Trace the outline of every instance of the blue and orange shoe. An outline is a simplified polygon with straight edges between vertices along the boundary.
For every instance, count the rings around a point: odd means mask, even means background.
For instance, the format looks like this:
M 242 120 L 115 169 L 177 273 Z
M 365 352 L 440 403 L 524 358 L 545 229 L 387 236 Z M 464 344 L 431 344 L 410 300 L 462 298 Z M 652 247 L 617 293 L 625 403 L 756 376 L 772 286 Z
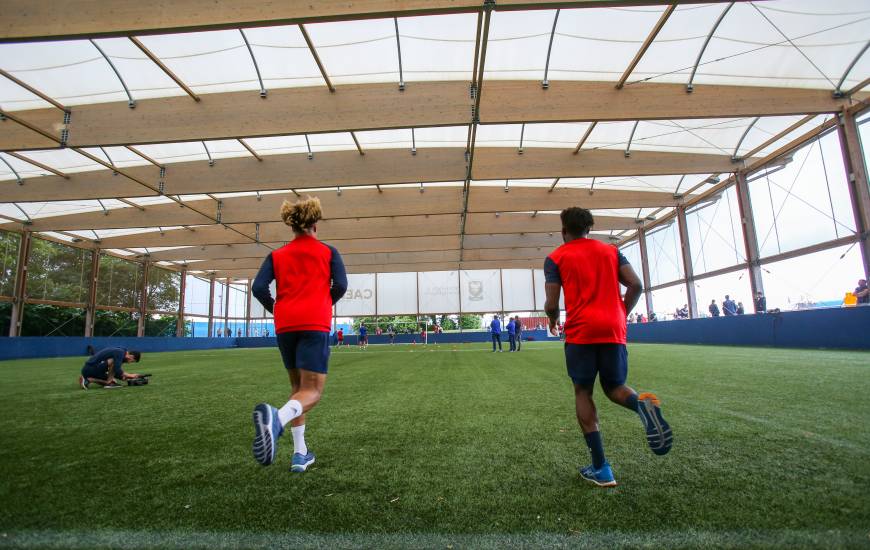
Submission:
M 665 455 L 670 451 L 673 441 L 673 435 L 670 426 L 663 418 L 660 407 L 660 401 L 654 393 L 646 392 L 638 395 L 638 413 L 645 428 L 648 445 L 654 454 L 659 455 Z
M 613 487 L 617 486 L 610 464 L 606 461 L 601 468 L 597 469 L 590 465 L 580 469 L 580 474 L 582 478 L 595 484 L 600 487 Z
M 309 451 L 305 454 L 298 453 L 294 453 L 292 457 L 291 468 L 291 472 L 300 473 L 306 471 L 309 466 L 315 462 L 315 457 L 314 453 Z
M 260 403 L 254 408 L 253 415 L 253 420 L 255 431 L 255 435 L 252 446 L 254 458 L 263 466 L 267 466 L 273 463 L 277 452 L 277 443 L 284 430 L 278 417 L 278 410 L 274 407 L 265 403 Z

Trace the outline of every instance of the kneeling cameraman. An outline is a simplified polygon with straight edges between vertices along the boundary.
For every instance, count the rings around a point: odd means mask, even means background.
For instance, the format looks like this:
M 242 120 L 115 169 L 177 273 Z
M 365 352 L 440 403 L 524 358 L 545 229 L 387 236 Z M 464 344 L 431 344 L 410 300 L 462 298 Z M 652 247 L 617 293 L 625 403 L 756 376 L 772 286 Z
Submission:
M 140 379 L 144 375 L 124 372 L 121 365 L 125 363 L 140 361 L 141 355 L 140 351 L 131 351 L 121 348 L 105 348 L 92 356 L 85 362 L 78 381 L 82 388 L 88 390 L 91 383 L 96 383 L 107 389 L 123 387 L 115 379 L 126 380 Z

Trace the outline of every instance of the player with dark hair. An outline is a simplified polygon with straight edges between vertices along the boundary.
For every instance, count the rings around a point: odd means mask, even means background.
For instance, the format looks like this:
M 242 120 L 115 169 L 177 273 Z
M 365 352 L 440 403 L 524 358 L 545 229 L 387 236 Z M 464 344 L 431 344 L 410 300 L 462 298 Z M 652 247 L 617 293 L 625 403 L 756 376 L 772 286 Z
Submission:
M 359 329 L 358 342 L 358 346 L 363 349 L 367 349 L 368 343 L 368 330 L 364 323 L 361 323 Z
M 91 383 L 95 383 L 107 389 L 119 388 L 123 386 L 117 383 L 115 379 L 128 380 L 140 378 L 140 374 L 125 372 L 122 367 L 123 363 L 139 362 L 141 358 L 141 352 L 119 348 L 106 348 L 92 355 L 85 363 L 81 370 L 81 374 L 79 378 L 79 384 L 83 389 L 88 390 Z
M 516 344 L 516 351 L 521 351 L 521 347 L 523 327 L 522 323 L 519 316 L 518 314 L 514 319 L 515 319 Z
M 315 455 L 307 449 L 304 438 L 305 416 L 320 400 L 327 375 L 330 350 L 329 341 L 333 305 L 345 294 L 348 284 L 345 268 L 340 255 L 336 249 L 317 240 L 317 222 L 323 217 L 319 199 L 308 197 L 295 203 L 284 201 L 280 212 L 284 223 L 292 228 L 295 238 L 285 246 L 271 252 L 264 261 L 252 286 L 252 293 L 268 312 L 273 312 L 278 346 L 291 384 L 291 394 L 288 402 L 279 409 L 265 403 L 258 404 L 253 411 L 254 430 L 253 453 L 256 460 L 265 466 L 274 463 L 278 442 L 286 425 L 290 423 L 294 447 L 290 471 L 303 473 L 315 460 Z M 269 287 L 275 279 L 278 299 L 273 299 Z
M 496 352 L 496 342 L 498 345 L 498 352 L 502 352 L 501 331 L 501 323 L 497 315 L 493 315 L 493 318 L 490 324 L 490 328 L 492 339 L 492 352 Z
M 547 257 L 544 264 L 546 300 L 545 307 L 552 332 L 559 320 L 559 297 L 563 289 L 567 316 L 565 324 L 565 354 L 568 373 L 574 383 L 576 414 L 592 457 L 592 464 L 579 470 L 582 477 L 600 486 L 616 486 L 610 464 L 605 459 L 603 442 L 599 430 L 597 411 L 592 397 L 596 376 L 600 375 L 602 389 L 610 400 L 638 414 L 645 428 L 648 445 L 655 454 L 664 455 L 670 450 L 673 438 L 671 430 L 662 417 L 658 398 L 652 393 L 638 394 L 625 384 L 627 374 L 626 315 L 636 304 L 643 290 L 642 283 L 624 256 L 613 246 L 587 238 L 594 221 L 590 211 L 577 207 L 572 207 L 561 211 L 563 244 Z M 620 283 L 628 288 L 623 300 L 620 294 Z

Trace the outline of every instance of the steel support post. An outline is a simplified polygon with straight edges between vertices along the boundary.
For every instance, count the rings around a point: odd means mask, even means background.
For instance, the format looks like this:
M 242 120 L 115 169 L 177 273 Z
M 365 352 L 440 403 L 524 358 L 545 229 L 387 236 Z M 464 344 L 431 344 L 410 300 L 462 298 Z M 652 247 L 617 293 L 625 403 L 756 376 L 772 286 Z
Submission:
M 186 283 L 187 271 L 182 269 L 181 273 L 180 292 L 178 314 L 176 325 L 176 337 L 185 337 L 185 322 L 184 317 L 185 311 Z
M 646 230 L 642 227 L 638 227 L 638 241 L 640 250 L 642 267 L 642 275 L 644 290 L 644 294 L 647 310 L 647 317 L 653 310 L 653 304 L 650 277 L 648 255 L 647 251 Z
M 213 328 L 214 330 L 214 300 L 215 278 L 214 274 L 212 274 L 209 279 L 210 285 L 209 297 L 208 320 L 208 324 L 207 328 L 208 332 L 208 337 L 213 337 L 214 335 Z
M 137 336 L 142 338 L 145 334 L 145 320 L 147 307 L 148 291 L 148 277 L 150 265 L 150 261 L 146 260 L 143 264 L 143 273 L 141 291 L 140 295 L 139 316 L 137 330 Z
M 870 187 L 868 183 L 867 167 L 864 162 L 860 139 L 856 122 L 853 114 L 845 109 L 839 116 L 838 133 L 848 182 L 848 186 L 859 240 L 865 279 L 870 279 Z
M 747 263 L 750 275 L 750 281 L 753 303 L 758 292 L 763 293 L 763 283 L 759 258 L 759 252 L 756 228 L 748 185 L 746 179 L 746 172 L 738 171 L 735 176 L 737 196 L 746 253 Z
M 252 299 L 252 281 L 249 279 L 246 286 L 246 304 L 245 327 L 245 337 L 250 337 L 251 321 Z
M 690 318 L 698 318 L 698 312 L 691 251 L 686 219 L 685 206 L 680 205 L 676 209 L 682 257 L 683 261 L 684 269 L 687 302 Z
M 92 251 L 92 257 L 89 280 L 89 287 L 86 311 L 86 319 L 84 337 L 92 337 L 94 334 L 94 330 L 96 311 L 96 298 L 99 269 L 100 250 L 97 248 Z
M 17 261 L 15 283 L 10 321 L 9 337 L 20 336 L 24 309 L 25 305 L 27 278 L 27 265 L 29 261 L 32 237 L 30 231 L 24 231 L 21 236 Z
M 231 288 L 231 279 L 226 277 L 225 282 L 224 309 L 224 332 L 222 336 L 228 336 L 228 330 L 229 332 L 229 336 L 232 336 L 232 331 L 229 327 L 229 311 Z

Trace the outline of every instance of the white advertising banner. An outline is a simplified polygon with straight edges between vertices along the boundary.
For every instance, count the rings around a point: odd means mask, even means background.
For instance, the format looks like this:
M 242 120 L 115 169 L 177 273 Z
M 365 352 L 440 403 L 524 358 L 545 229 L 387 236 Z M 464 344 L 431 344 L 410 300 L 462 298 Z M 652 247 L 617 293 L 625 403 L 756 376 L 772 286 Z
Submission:
M 375 309 L 375 274 L 348 274 L 348 289 L 344 296 L 336 305 L 336 316 L 374 316 L 376 312 Z
M 460 270 L 460 287 L 461 309 L 463 313 L 470 312 L 497 312 L 502 310 L 500 270 Z
M 535 311 L 535 302 L 532 269 L 502 269 L 502 278 L 503 306 L 505 312 L 518 311 Z
M 535 305 L 535 310 L 540 311 L 544 311 L 544 306 L 546 298 L 545 289 L 545 281 L 544 272 L 541 268 L 534 270 L 534 283 Z M 559 307 L 563 310 L 565 309 L 564 298 L 564 294 L 560 292 L 560 298 Z
M 417 272 L 402 272 L 400 273 L 381 273 L 377 275 L 377 311 L 378 315 L 417 314 Z
M 433 272 L 419 272 L 419 303 L 420 313 L 426 314 L 433 313 L 459 313 L 460 300 L 459 291 L 459 271 L 435 271 Z

